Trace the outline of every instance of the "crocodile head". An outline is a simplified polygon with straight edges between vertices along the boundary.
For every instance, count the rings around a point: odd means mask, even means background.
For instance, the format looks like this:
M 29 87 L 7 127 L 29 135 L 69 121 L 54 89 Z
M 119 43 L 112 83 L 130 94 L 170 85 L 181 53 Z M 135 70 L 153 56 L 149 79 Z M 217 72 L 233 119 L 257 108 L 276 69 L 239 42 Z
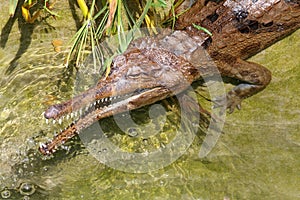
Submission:
M 96 121 L 103 118 L 111 116 L 115 114 L 145 106 L 174 95 L 186 89 L 199 74 L 198 70 L 192 65 L 184 59 L 170 52 L 160 48 L 143 48 L 131 47 L 124 53 L 115 57 L 112 62 L 110 74 L 98 82 L 96 86 L 90 89 L 68 101 L 63 103 L 50 106 L 44 113 L 45 118 L 54 120 L 60 122 L 65 118 L 70 118 L 70 116 L 80 116 L 72 124 L 60 133 L 51 141 L 45 144 L 40 144 L 40 151 L 45 155 L 50 154 L 55 151 L 56 147 L 75 135 L 81 130 L 89 126 Z
M 45 111 L 44 116 L 47 119 L 59 120 L 61 117 L 74 112 L 82 110 L 88 106 L 95 104 L 99 109 L 110 108 L 114 107 L 116 103 L 120 103 L 130 97 L 135 99 L 135 101 L 143 101 L 147 106 L 148 91 L 157 88 L 164 88 L 169 91 L 170 95 L 173 93 L 173 95 L 181 91 L 189 85 L 198 74 L 196 69 L 190 63 L 174 54 L 163 49 L 157 48 L 143 49 L 133 48 L 126 51 L 124 54 L 116 56 L 113 60 L 110 73 L 107 77 L 100 80 L 95 87 L 91 88 L 83 93 L 64 103 L 52 105 Z M 160 95 L 151 94 L 149 98 Z M 127 109 L 134 109 L 135 107 L 131 108 L 129 104 Z M 189 71 L 188 75 L 186 71 Z

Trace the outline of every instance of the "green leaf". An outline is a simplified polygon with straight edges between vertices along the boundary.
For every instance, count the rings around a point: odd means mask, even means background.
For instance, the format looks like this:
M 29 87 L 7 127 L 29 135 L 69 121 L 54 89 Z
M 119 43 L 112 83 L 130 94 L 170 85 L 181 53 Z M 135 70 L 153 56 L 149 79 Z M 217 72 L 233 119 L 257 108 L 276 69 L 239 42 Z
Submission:
M 193 27 L 199 30 L 203 31 L 209 35 L 210 36 L 214 35 L 207 29 L 201 26 L 197 25 L 193 23 Z

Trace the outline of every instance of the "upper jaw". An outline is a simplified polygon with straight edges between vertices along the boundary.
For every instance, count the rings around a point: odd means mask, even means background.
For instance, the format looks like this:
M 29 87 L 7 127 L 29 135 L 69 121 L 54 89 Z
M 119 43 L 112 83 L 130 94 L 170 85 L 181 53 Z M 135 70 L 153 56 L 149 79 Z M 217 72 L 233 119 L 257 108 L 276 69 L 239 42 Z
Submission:
M 143 93 L 149 94 L 148 90 L 150 90 L 160 86 L 156 84 L 148 84 L 146 83 L 142 85 L 140 84 L 136 84 L 122 83 L 122 87 L 118 81 L 114 83 L 108 84 L 106 83 L 102 85 L 98 84 L 98 85 L 77 96 L 70 100 L 60 104 L 56 104 L 49 107 L 44 113 L 44 117 L 47 119 L 60 120 L 58 119 L 62 118 L 67 115 L 76 115 L 80 116 L 85 114 L 92 106 L 97 109 L 105 107 L 121 101 L 132 96 L 138 97 L 143 97 Z
M 73 112 L 80 111 L 86 107 L 89 107 L 91 103 L 98 102 L 99 104 L 102 103 L 106 102 L 110 97 L 111 99 L 111 91 L 112 90 L 107 87 L 101 87 L 98 89 L 94 87 L 77 96 L 70 100 L 63 103 L 57 104 L 51 106 L 45 111 L 44 116 L 47 119 L 54 119 L 54 120 L 58 119 L 63 116 L 69 114 Z

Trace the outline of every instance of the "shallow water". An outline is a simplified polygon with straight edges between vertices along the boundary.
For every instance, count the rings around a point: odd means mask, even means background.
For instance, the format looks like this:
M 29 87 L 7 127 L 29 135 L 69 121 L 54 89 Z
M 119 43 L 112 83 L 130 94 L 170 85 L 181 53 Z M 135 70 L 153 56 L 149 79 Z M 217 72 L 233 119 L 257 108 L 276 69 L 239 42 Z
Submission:
M 48 137 L 52 137 L 53 128 L 45 123 L 42 114 L 48 105 L 68 99 L 73 93 L 74 73 L 70 73 L 62 64 L 64 59 L 63 53 L 54 53 L 51 44 L 52 39 L 58 38 L 66 41 L 69 34 L 74 30 L 59 25 L 57 21 L 49 19 L 58 31 L 54 37 L 53 32 L 45 30 L 50 28 L 44 23 L 39 26 L 30 47 L 14 65 L 14 70 L 7 72 L 11 61 L 18 50 L 18 42 L 19 32 L 15 31 L 9 38 L 5 48 L 0 49 L 0 69 L 1 73 L 0 86 L 0 128 L 0 187 L 2 197 L 10 195 L 10 199 L 20 199 L 25 196 L 35 199 L 170 199 L 300 199 L 299 181 L 300 177 L 300 161 L 299 157 L 300 143 L 300 98 L 299 94 L 300 82 L 300 31 L 281 41 L 250 59 L 264 65 L 272 71 L 273 77 L 271 84 L 262 92 L 244 101 L 242 110 L 227 116 L 224 131 L 213 151 L 204 159 L 198 158 L 202 137 L 195 137 L 192 144 L 181 158 L 172 164 L 158 170 L 142 174 L 132 173 L 127 173 L 110 168 L 102 164 L 89 153 L 78 139 L 69 143 L 67 151 L 59 151 L 54 157 L 45 160 L 37 151 L 38 142 L 44 142 Z M 112 140 L 122 140 L 123 136 L 113 135 Z M 110 126 L 111 122 L 107 119 L 101 122 Z M 113 133 L 118 131 L 112 127 Z M 141 109 L 141 115 L 146 116 Z M 168 138 L 160 136 L 161 140 Z M 0 22 L 1 28 L 5 25 Z M 65 14 L 70 17 L 70 12 Z M 17 29 L 16 23 L 13 30 Z M 36 189 L 30 189 L 31 185 Z

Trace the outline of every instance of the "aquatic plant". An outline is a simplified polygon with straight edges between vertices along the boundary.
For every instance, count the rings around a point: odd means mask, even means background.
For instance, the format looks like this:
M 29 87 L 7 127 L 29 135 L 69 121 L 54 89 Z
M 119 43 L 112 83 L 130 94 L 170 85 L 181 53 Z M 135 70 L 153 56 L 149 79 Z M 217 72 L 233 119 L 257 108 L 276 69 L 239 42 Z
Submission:
M 70 62 L 74 63 L 72 66 L 79 68 L 83 63 L 87 55 L 92 54 L 94 67 L 96 70 L 96 66 L 102 66 L 100 72 L 108 74 L 110 70 L 110 66 L 112 59 L 106 57 L 105 60 L 98 44 L 107 36 L 116 35 L 118 46 L 119 44 L 118 50 L 112 57 L 116 54 L 124 52 L 133 38 L 134 34 L 139 31 L 140 27 L 143 25 L 147 28 L 149 33 L 157 33 L 156 27 L 162 24 L 174 27 L 175 22 L 178 16 L 185 11 L 177 13 L 176 10 L 185 0 L 172 0 L 168 2 L 164 0 L 148 0 L 141 2 L 136 0 L 134 3 L 129 5 L 128 2 L 120 0 L 105 0 L 101 1 L 89 0 L 77 0 L 77 4 L 81 11 L 82 17 L 81 26 L 70 40 L 70 49 L 67 56 L 66 62 L 66 66 L 71 66 Z M 12 16 L 18 11 L 17 7 L 19 3 L 22 3 L 20 10 L 24 19 L 27 23 L 33 23 L 38 19 L 42 12 L 45 12 L 54 17 L 63 17 L 56 14 L 55 9 L 56 0 L 27 0 L 23 1 L 19 0 L 9 0 L 9 15 Z M 35 5 L 39 3 L 39 7 Z

